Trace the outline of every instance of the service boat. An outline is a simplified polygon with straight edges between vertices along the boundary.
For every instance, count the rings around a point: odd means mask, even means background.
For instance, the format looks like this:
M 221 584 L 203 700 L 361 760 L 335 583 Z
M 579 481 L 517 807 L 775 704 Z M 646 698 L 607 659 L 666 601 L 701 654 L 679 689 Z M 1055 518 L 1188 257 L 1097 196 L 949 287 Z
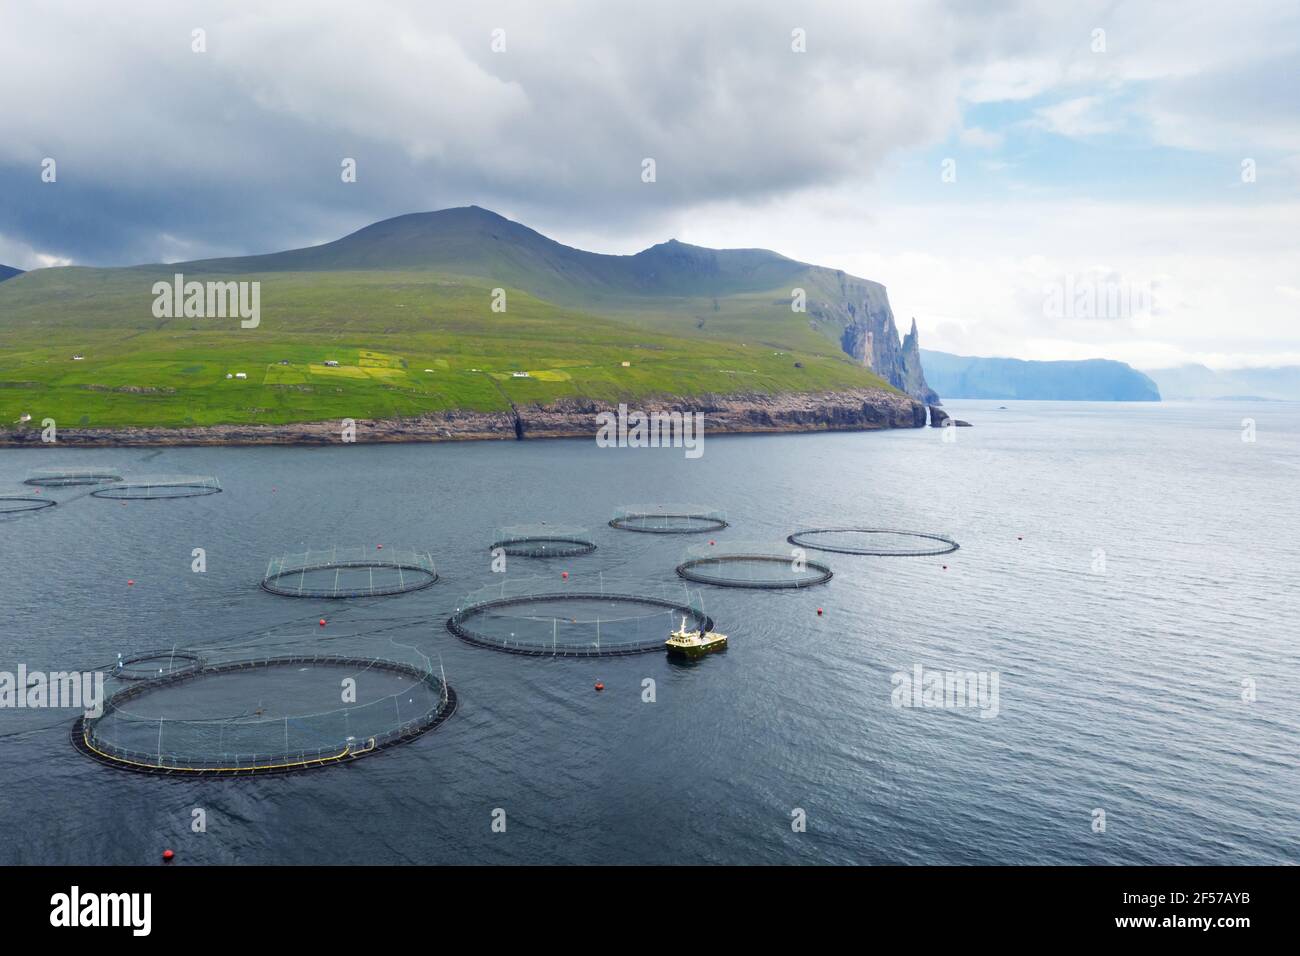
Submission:
M 698 630 L 687 630 L 686 617 L 683 616 L 680 628 L 672 632 L 665 644 L 669 655 L 678 655 L 693 659 L 712 652 L 723 650 L 727 647 L 728 639 L 726 635 L 713 632 L 702 632 Z

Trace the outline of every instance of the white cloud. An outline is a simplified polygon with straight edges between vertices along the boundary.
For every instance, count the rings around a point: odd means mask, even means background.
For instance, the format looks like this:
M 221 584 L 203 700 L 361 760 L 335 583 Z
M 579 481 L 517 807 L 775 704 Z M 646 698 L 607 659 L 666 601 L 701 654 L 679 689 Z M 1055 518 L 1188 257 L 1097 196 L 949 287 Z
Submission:
M 0 233 L 0 264 L 26 270 L 58 266 L 64 266 L 73 264 L 70 259 L 39 250 L 22 241 Z
M 1084 96 L 1063 101 L 1034 111 L 1035 123 L 1048 131 L 1072 138 L 1085 138 L 1112 132 L 1119 127 L 1114 117 L 1104 113 L 1103 100 L 1097 96 Z
M 980 149 L 998 149 L 1003 145 L 1004 139 L 1002 134 L 977 127 L 967 127 L 962 130 L 959 136 L 961 142 L 965 145 Z

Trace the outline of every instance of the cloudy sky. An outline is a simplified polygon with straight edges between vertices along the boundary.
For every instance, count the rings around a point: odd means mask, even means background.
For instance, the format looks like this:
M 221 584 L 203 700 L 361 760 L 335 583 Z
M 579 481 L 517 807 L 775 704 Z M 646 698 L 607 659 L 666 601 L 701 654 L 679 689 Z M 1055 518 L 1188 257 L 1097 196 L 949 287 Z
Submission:
M 366 2 L 54 2 L 0 3 L 0 262 L 27 268 L 64 264 L 111 265 L 269 251 L 326 241 L 392 214 L 478 203 L 583 249 L 624 253 L 673 237 L 703 245 L 761 247 L 884 282 L 900 321 L 916 316 L 925 346 L 968 354 L 1047 358 L 1113 357 L 1151 368 L 1198 360 L 1219 367 L 1300 362 L 1300 6 L 1289 0 L 1214 2 L 779 2 L 574 0 Z M 356 159 L 357 183 L 341 182 L 340 162 Z M 641 181 L 644 158 L 656 160 L 656 182 Z M 41 180 L 44 160 L 56 161 L 56 182 Z

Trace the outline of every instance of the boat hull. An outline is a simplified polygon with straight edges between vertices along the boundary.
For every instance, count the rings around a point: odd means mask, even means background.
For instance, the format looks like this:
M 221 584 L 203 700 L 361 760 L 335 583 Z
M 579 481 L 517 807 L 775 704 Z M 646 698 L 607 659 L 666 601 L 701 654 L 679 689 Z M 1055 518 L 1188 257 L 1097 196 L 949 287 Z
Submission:
M 669 655 L 689 659 L 697 659 L 709 654 L 725 650 L 727 646 L 727 641 L 720 641 L 707 644 L 684 646 L 666 645 Z

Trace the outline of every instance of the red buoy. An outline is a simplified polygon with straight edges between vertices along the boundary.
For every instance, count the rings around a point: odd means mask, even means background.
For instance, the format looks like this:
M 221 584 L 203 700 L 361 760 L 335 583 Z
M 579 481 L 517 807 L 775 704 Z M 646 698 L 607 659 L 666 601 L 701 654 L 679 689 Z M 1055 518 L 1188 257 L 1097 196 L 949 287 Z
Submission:
M 1017 538 L 1018 542 L 1020 540 L 1023 540 L 1023 536 L 1018 535 Z
M 174 858 L 174 851 L 169 848 L 164 850 L 162 856 L 164 861 L 169 862 Z
M 605 686 L 604 683 L 597 681 L 594 686 L 596 691 L 603 691 Z
M 710 540 L 709 542 L 710 546 L 714 546 L 715 545 L 715 541 L 714 540 Z
M 568 572 L 566 571 L 562 573 L 562 579 L 567 579 L 568 577 Z
M 822 617 L 823 613 L 823 609 L 819 607 L 817 610 L 817 615 Z
M 945 564 L 946 565 L 942 565 L 942 569 L 945 570 L 947 570 L 948 566 Z
M 319 621 L 319 626 L 323 627 L 326 626 L 326 621 L 323 617 Z
M 130 586 L 133 586 L 135 582 L 134 581 L 133 579 L 129 579 L 127 583 L 129 587 Z
M 382 544 L 378 544 L 377 546 L 377 550 L 381 550 L 383 549 L 383 545 Z

